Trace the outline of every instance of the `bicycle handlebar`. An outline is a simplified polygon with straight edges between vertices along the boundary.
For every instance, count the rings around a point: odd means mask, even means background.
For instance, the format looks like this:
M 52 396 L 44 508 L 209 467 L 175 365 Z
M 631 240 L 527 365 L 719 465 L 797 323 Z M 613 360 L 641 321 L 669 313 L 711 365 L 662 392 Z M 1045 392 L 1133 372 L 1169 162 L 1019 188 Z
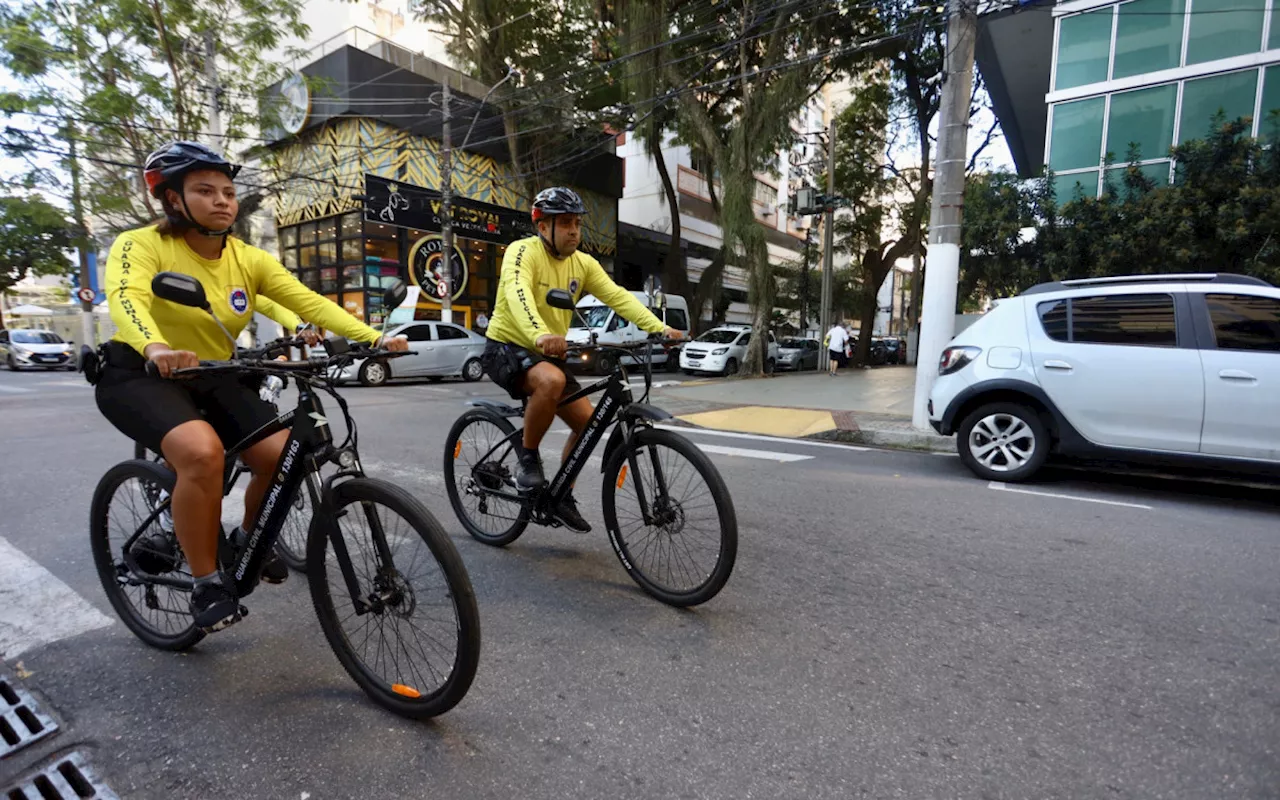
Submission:
M 311 358 L 301 361 L 285 361 L 263 358 L 242 358 L 226 360 L 200 360 L 199 366 L 174 370 L 171 378 L 186 378 L 209 374 L 246 372 L 315 373 L 323 373 L 334 367 L 343 366 L 358 358 L 394 358 L 416 354 L 416 351 L 393 351 L 365 346 L 353 346 L 351 350 L 338 354 Z M 146 373 L 152 377 L 161 377 L 155 362 L 147 361 L 145 367 Z M 258 350 L 270 352 L 271 345 Z

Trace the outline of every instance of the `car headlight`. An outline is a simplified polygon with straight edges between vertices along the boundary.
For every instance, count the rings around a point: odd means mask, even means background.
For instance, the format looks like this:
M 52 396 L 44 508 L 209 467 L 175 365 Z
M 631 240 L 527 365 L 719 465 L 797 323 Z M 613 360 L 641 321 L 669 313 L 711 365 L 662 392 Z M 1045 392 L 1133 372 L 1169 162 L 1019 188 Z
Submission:
M 711 355 L 723 355 L 729 352 L 729 347 L 721 347 L 723 348 L 718 348 L 712 351 Z
M 962 369 L 982 353 L 981 348 L 973 346 L 957 346 L 944 349 L 939 362 L 939 375 L 949 375 Z

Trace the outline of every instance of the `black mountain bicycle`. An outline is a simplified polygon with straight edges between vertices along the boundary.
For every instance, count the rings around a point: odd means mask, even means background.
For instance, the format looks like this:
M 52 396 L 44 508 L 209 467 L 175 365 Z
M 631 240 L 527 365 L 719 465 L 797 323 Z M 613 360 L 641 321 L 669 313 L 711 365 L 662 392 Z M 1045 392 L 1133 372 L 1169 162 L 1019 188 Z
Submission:
M 343 338 L 326 342 L 327 356 L 294 362 L 237 359 L 203 362 L 200 367 L 176 371 L 175 378 L 208 374 L 293 376 L 298 386 L 297 407 L 227 450 L 228 471 L 239 452 L 281 430 L 290 431 L 277 471 L 242 550 L 221 535 L 219 550 L 221 565 L 243 599 L 255 589 L 266 554 L 274 546 L 304 480 L 329 462 L 338 469 L 321 483 L 307 539 L 308 583 L 322 631 L 342 666 L 375 703 L 411 719 L 431 717 L 452 709 L 468 691 L 478 666 L 480 643 L 479 617 L 474 592 L 460 556 L 441 526 L 418 500 L 398 486 L 364 476 L 357 448 L 357 429 L 344 399 L 337 393 L 332 372 L 359 357 L 395 357 L 401 354 L 381 350 L 352 349 Z M 192 576 L 173 532 L 158 524 L 174 487 L 175 474 L 157 461 L 131 460 L 112 467 L 100 481 L 93 497 L 90 532 L 93 556 L 105 592 L 124 624 L 147 644 L 167 650 L 188 650 L 205 636 L 191 618 L 187 597 L 192 587 Z M 165 300 L 208 309 L 201 284 L 188 276 L 161 272 L 153 282 L 153 292 Z M 328 392 L 340 407 L 347 425 L 347 439 L 336 445 L 318 393 Z
M 535 492 L 522 492 L 514 483 L 522 434 L 509 420 L 523 416 L 525 409 L 481 398 L 468 403 L 474 406 L 455 422 L 446 440 L 444 469 L 449 500 L 463 527 L 477 540 L 499 548 L 515 541 L 531 523 L 553 527 L 561 525 L 552 512 L 567 494 L 608 427 L 616 421 L 603 456 L 603 511 L 610 542 L 625 570 L 642 589 L 664 603 L 685 608 L 708 601 L 725 586 L 734 565 L 737 548 L 736 514 L 726 485 L 710 459 L 688 439 L 653 425 L 672 416 L 646 402 L 652 385 L 652 350 L 649 341 L 630 346 L 570 347 L 570 354 L 607 349 L 630 355 L 644 349 L 645 392 L 636 402 L 620 358 L 607 378 L 560 401 L 562 406 L 597 392 L 604 392 L 583 434 L 553 479 Z M 572 309 L 572 297 L 561 289 L 547 293 L 550 306 Z

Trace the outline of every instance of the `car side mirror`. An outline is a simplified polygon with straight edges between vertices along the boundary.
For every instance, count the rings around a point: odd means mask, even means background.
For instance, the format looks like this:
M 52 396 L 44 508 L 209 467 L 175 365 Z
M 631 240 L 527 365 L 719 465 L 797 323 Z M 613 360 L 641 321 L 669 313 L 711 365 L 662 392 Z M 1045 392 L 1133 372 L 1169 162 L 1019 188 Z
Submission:
M 384 308 L 397 308 L 403 303 L 407 296 L 408 292 L 406 285 L 403 281 L 397 280 L 389 286 L 385 288 L 382 296 Z
M 561 289 L 550 289 L 546 296 L 546 301 L 549 306 L 560 309 L 573 311 L 575 307 L 573 299 L 571 295 L 568 291 Z
M 210 308 L 203 286 L 197 279 L 191 276 L 174 272 L 167 271 L 156 274 L 152 281 L 151 286 L 153 294 L 160 298 L 179 305 L 206 310 Z

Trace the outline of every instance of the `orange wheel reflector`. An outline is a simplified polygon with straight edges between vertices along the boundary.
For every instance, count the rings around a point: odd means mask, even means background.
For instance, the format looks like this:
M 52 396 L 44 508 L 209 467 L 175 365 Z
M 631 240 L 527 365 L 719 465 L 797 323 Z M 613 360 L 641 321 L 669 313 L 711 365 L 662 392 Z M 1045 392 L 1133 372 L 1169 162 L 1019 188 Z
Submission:
M 417 698 L 422 697 L 420 693 L 412 687 L 401 684 L 393 684 L 392 687 L 393 692 L 411 698 Z
M 454 453 L 453 456 L 455 460 L 459 457 L 461 452 L 462 445 L 460 440 L 455 443 Z
M 628 465 L 624 464 L 620 470 L 616 485 L 616 489 L 621 489 L 626 479 L 628 470 Z

